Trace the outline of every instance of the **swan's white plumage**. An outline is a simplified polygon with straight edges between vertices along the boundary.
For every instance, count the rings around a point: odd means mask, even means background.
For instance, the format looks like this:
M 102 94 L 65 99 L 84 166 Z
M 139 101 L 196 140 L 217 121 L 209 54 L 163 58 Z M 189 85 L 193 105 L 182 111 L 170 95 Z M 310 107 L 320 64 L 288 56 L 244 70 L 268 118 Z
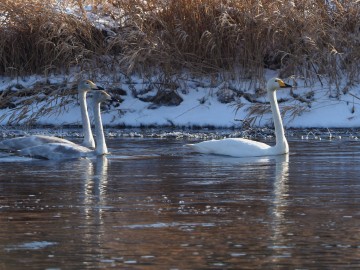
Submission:
M 20 155 L 53 160 L 68 159 L 75 159 L 79 158 L 92 156 L 97 155 L 103 155 L 108 153 L 104 135 L 103 130 L 100 112 L 100 104 L 104 101 L 112 98 L 104 91 L 96 91 L 93 93 L 94 107 L 95 128 L 96 136 L 96 146 L 95 150 L 90 149 L 81 145 L 61 143 L 49 143 L 22 149 L 19 152 Z
M 26 148 L 20 150 L 20 154 L 24 156 L 28 156 L 32 157 L 52 160 L 71 159 L 77 159 L 83 157 L 89 156 L 94 151 L 83 146 L 74 144 L 60 143 L 49 143 L 40 145 Z
M 52 136 L 40 135 L 34 135 L 30 136 L 7 139 L 0 142 L 0 150 L 13 151 L 20 150 L 24 148 L 36 146 L 49 143 L 59 143 L 64 144 L 75 145 L 74 143 L 68 140 Z M 88 147 L 95 148 L 95 144 L 91 128 L 88 112 L 87 113 L 86 94 L 87 92 L 93 89 L 101 89 L 95 84 L 89 80 L 83 80 L 78 85 L 78 91 L 80 103 L 82 120 L 84 137 L 83 146 Z
M 275 91 L 280 88 L 290 88 L 291 86 L 283 82 L 281 79 L 273 78 L 268 81 L 267 86 L 267 90 L 273 116 L 274 124 L 275 128 L 276 142 L 275 146 L 270 146 L 260 142 L 239 138 L 230 138 L 219 140 L 212 140 L 188 145 L 194 150 L 201 153 L 208 154 L 227 155 L 237 157 L 249 157 L 264 156 L 279 155 L 288 153 L 289 149 L 284 131 Z
M 211 140 L 202 142 L 195 144 L 190 144 L 191 147 L 198 152 L 206 154 L 213 154 L 235 156 L 239 156 L 239 146 L 241 146 L 241 156 L 257 156 L 262 155 L 272 149 L 269 145 L 262 143 L 245 139 L 239 138 L 226 138 L 228 139 L 216 140 Z
M 74 143 L 65 139 L 60 138 L 56 137 L 41 135 L 32 135 L 34 136 L 21 137 L 4 140 L 0 142 L 0 149 L 5 150 L 14 151 L 33 146 L 36 146 L 49 143 L 58 143 L 69 144 L 69 145 L 73 144 L 76 145 Z

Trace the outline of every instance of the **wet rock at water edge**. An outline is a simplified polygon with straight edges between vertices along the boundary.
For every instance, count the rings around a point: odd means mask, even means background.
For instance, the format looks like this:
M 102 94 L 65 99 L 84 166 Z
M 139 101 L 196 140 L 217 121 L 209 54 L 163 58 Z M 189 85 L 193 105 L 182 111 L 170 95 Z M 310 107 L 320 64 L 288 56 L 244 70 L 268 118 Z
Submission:
M 155 108 L 159 106 L 177 106 L 181 104 L 183 100 L 183 99 L 177 92 L 172 90 L 168 91 L 160 90 L 162 91 L 158 91 L 156 95 L 154 96 L 144 98 L 140 98 L 140 100 L 147 102 L 152 102 L 153 104 L 149 106 L 150 109 Z
M 216 94 L 217 96 L 218 101 L 222 103 L 229 103 L 235 101 L 235 99 L 238 95 L 239 94 L 235 91 L 229 88 L 221 88 L 223 89 L 219 89 Z

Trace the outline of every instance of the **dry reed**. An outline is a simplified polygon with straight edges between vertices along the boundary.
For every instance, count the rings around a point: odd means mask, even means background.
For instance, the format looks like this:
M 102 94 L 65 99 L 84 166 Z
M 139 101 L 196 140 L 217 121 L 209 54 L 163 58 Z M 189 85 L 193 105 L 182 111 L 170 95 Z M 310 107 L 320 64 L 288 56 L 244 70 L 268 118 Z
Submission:
M 27 1 L 15 0 L 5 0 L 0 3 L 0 14 L 2 15 L 0 19 L 0 74 L 13 75 L 19 75 L 39 73 L 47 74 L 51 72 L 58 72 L 65 71 L 71 67 L 85 65 L 97 54 L 101 53 L 103 38 L 101 31 L 92 26 L 88 21 L 63 12 L 60 8 L 56 6 L 55 1 L 47 1 L 31 0 Z
M 132 0 L 130 1 L 115 1 L 124 11 L 126 19 L 119 30 L 123 38 L 122 43 L 123 53 L 121 61 L 128 71 L 141 70 L 145 67 L 159 66 L 166 72 L 173 72 L 182 68 L 188 68 L 193 71 L 205 73 L 240 67 L 243 77 L 261 78 L 265 68 L 279 69 L 283 78 L 294 74 L 305 78 L 321 80 L 321 76 L 328 76 L 335 82 L 345 74 L 352 80 L 359 78 L 359 68 L 360 52 L 359 48 L 360 24 L 360 4 L 350 0 L 328 2 L 319 0 L 289 1 L 249 0 L 245 1 L 229 0 L 174 0 L 170 1 L 154 0 L 146 1 Z
M 293 74 L 309 79 L 321 80 L 321 76 L 328 76 L 336 83 L 345 73 L 351 81 L 359 78 L 360 49 L 360 5 L 358 1 L 348 0 L 337 1 L 309 0 L 298 1 L 252 0 L 239 1 L 235 0 L 108 0 L 86 1 L 74 0 L 63 1 L 63 6 L 59 7 L 54 0 L 48 1 L 32 0 L 28 1 L 12 0 L 4 0 L 0 5 L 0 74 L 19 74 L 56 72 L 75 66 L 82 68 L 87 65 L 104 68 L 104 64 L 98 60 L 105 55 L 110 56 L 107 60 L 107 69 L 116 69 L 119 64 L 124 72 L 147 72 L 160 69 L 165 73 L 172 74 L 186 68 L 196 73 L 209 73 L 240 68 L 242 77 L 250 77 L 261 78 L 265 68 L 279 69 L 283 78 Z M 102 9 L 92 9 L 98 13 L 105 12 L 118 23 L 118 27 L 114 27 L 110 36 L 103 31 L 98 30 L 86 17 L 84 4 L 101 5 Z M 78 7 L 83 16 L 76 16 L 65 13 L 63 8 L 70 5 Z

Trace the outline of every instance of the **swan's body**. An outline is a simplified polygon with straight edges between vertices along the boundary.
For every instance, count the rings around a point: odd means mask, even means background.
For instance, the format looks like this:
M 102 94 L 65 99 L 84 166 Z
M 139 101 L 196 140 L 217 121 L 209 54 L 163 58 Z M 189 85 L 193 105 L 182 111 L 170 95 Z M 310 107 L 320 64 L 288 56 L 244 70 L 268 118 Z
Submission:
M 74 143 L 68 140 L 52 136 L 40 135 L 34 135 L 30 136 L 15 138 L 4 140 L 0 142 L 0 150 L 14 151 L 29 147 L 36 146 L 49 143 L 60 143 L 64 144 L 75 145 Z M 87 110 L 86 97 L 87 92 L 91 90 L 98 89 L 102 89 L 97 86 L 92 82 L 88 80 L 84 80 L 79 83 L 78 87 L 78 91 L 80 103 L 82 121 L 83 127 L 84 139 L 82 145 L 88 147 L 95 148 L 95 143 L 91 129 L 89 117 Z
M 283 82 L 281 79 L 274 78 L 267 81 L 267 92 L 271 107 L 275 129 L 276 141 L 275 147 L 260 142 L 239 138 L 230 138 L 219 140 L 214 140 L 206 141 L 195 144 L 188 144 L 192 149 L 198 152 L 206 154 L 212 154 L 225 155 L 237 157 L 265 156 L 274 155 L 281 155 L 289 152 L 289 147 L 285 135 L 278 104 L 276 97 L 276 90 L 280 88 L 291 88 L 291 86 Z
M 21 137 L 4 140 L 0 142 L 0 149 L 2 150 L 6 150 L 13 151 L 20 150 L 24 148 L 40 145 L 50 143 L 61 143 L 72 144 L 76 145 L 74 143 L 65 139 L 60 138 L 56 137 L 41 135 L 33 135 L 31 136 Z
M 102 123 L 100 111 L 100 106 L 101 102 L 111 98 L 105 91 L 96 91 L 93 93 L 95 126 L 96 138 L 96 146 L 95 150 L 90 149 L 81 145 L 61 143 L 49 143 L 41 145 L 25 148 L 19 151 L 20 155 L 46 159 L 56 160 L 65 159 L 75 159 L 84 157 L 88 157 L 98 155 L 103 155 L 108 153 L 108 151 L 105 140 Z
M 75 144 L 59 143 L 49 143 L 36 146 L 21 149 L 19 152 L 20 155 L 25 156 L 36 158 L 54 160 L 72 159 L 76 159 L 88 156 L 95 150 L 92 150 L 83 146 Z

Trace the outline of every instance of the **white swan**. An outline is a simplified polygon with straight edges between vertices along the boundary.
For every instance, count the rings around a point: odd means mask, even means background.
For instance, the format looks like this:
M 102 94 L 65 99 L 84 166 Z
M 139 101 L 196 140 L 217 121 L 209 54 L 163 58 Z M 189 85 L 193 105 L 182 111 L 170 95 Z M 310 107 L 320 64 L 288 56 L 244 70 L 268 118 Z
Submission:
M 97 155 L 103 155 L 108 153 L 108 151 L 103 130 L 102 122 L 101 117 L 100 106 L 101 102 L 111 99 L 111 96 L 104 91 L 99 90 L 93 92 L 93 103 L 95 126 L 96 142 L 96 146 L 95 150 L 90 149 L 80 145 L 63 143 L 49 143 L 41 145 L 25 148 L 20 150 L 19 153 L 20 155 L 53 160 L 68 159 L 74 159 L 84 157 L 89 157 Z
M 267 83 L 267 92 L 271 107 L 275 129 L 276 141 L 275 146 L 270 146 L 266 144 L 259 142 L 241 138 L 230 138 L 219 140 L 214 140 L 206 141 L 195 144 L 188 144 L 194 150 L 201 153 L 210 154 L 226 155 L 231 156 L 238 157 L 265 156 L 286 154 L 289 150 L 288 143 L 286 139 L 276 96 L 276 90 L 280 88 L 291 88 L 292 86 L 285 83 L 280 78 L 272 78 Z
M 88 147 L 95 148 L 95 144 L 91 128 L 88 112 L 87 113 L 86 95 L 88 91 L 102 89 L 102 88 L 97 86 L 96 84 L 89 80 L 82 80 L 78 85 L 78 92 L 80 103 L 82 122 L 83 127 L 84 139 L 82 145 Z M 40 145 L 47 143 L 65 143 L 73 145 L 74 143 L 68 140 L 52 136 L 40 135 L 31 135 L 33 136 L 28 136 L 4 140 L 0 142 L 0 150 L 14 151 L 22 149 L 28 147 Z
M 96 84 L 89 80 L 82 80 L 78 85 L 78 90 L 80 105 L 82 122 L 84 137 L 82 145 L 86 147 L 95 148 L 95 143 L 91 129 L 91 126 L 89 117 L 87 109 L 86 96 L 87 92 L 91 90 L 103 90 L 103 88 L 96 85 Z

